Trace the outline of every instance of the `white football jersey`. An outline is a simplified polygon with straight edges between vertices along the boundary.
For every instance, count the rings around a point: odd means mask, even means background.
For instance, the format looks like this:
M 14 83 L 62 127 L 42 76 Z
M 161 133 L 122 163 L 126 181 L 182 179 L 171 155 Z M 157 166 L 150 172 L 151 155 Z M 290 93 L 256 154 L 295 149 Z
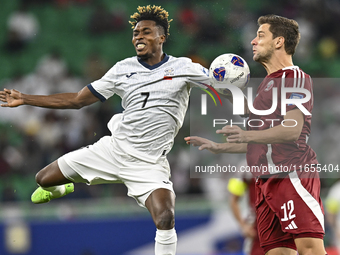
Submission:
M 104 101 L 115 94 L 121 97 L 124 110 L 120 123 L 115 123 L 109 122 L 108 126 L 112 134 L 112 139 L 118 139 L 120 145 L 124 152 L 133 156 L 152 162 L 156 162 L 159 157 L 168 153 L 172 149 L 174 138 L 182 125 L 188 105 L 190 91 L 191 87 L 196 86 L 207 88 L 204 84 L 210 84 L 208 74 L 208 70 L 199 64 L 193 62 L 188 58 L 178 58 L 166 55 L 160 63 L 150 66 L 136 57 L 131 57 L 116 63 L 101 79 L 94 82 L 87 87 L 102 101 Z

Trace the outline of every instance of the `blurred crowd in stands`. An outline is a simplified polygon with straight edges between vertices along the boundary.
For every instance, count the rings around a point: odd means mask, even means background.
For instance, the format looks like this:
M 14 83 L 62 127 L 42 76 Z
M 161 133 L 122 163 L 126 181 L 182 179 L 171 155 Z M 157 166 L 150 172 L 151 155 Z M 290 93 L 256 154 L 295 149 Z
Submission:
M 46 21 L 39 19 L 39 7 L 65 13 L 70 8 L 81 10 L 85 9 L 87 20 L 83 22 L 85 25 L 80 32 L 86 35 L 89 41 L 108 35 L 112 41 L 124 34 L 131 34 L 129 15 L 135 12 L 138 5 L 151 4 L 162 5 L 167 9 L 174 20 L 171 24 L 169 40 L 164 49 L 166 53 L 177 56 L 187 56 L 207 67 L 216 56 L 223 53 L 232 52 L 243 56 L 250 65 L 252 77 L 265 77 L 262 67 L 252 61 L 252 52 L 250 41 L 254 38 L 257 28 L 257 17 L 264 14 L 273 13 L 295 19 L 299 22 L 302 38 L 293 62 L 318 80 L 315 83 L 315 104 L 313 120 L 311 144 L 317 152 L 321 164 L 339 164 L 340 138 L 340 108 L 337 102 L 340 92 L 336 82 L 339 75 L 340 59 L 339 53 L 340 31 L 336 25 L 340 18 L 340 2 L 333 0 L 305 0 L 275 1 L 275 5 L 270 1 L 248 0 L 228 1 L 227 6 L 218 1 L 170 1 L 128 2 L 120 1 L 119 5 L 110 6 L 110 1 L 70 0 L 32 0 L 12 1 L 6 0 L 8 13 L 0 18 L 0 25 L 6 28 L 1 38 L 1 53 L 8 56 L 12 75 L 0 76 L 0 88 L 17 89 L 23 93 L 44 94 L 67 92 L 76 92 L 86 85 L 99 78 L 117 61 L 122 60 L 117 58 L 107 59 L 106 52 L 112 52 L 110 48 L 88 48 L 85 55 L 79 58 L 77 68 L 71 68 L 68 59 L 72 57 L 72 49 L 68 50 L 68 55 L 58 47 L 58 33 L 48 51 L 32 60 L 36 65 L 31 67 L 29 73 L 16 69 L 16 58 L 28 56 L 30 51 L 48 31 L 43 29 Z M 109 135 L 106 124 L 112 115 L 122 111 L 119 98 L 115 96 L 103 104 L 98 103 L 80 110 L 51 110 L 25 106 L 14 109 L 0 108 L 0 201 L 17 201 L 28 200 L 35 187 L 34 177 L 37 171 L 63 154 L 94 142 L 103 135 Z M 175 188 L 178 194 L 204 194 L 206 190 L 200 179 L 190 179 L 188 168 L 188 148 L 183 141 L 183 137 L 189 134 L 189 121 L 187 119 L 185 125 L 178 135 L 173 151 L 169 154 Z M 65 199 L 107 196 L 125 196 L 126 191 L 124 187 L 119 185 L 103 185 L 89 188 L 80 185 L 76 192 Z M 119 51 L 129 57 L 135 53 L 129 40 L 125 45 L 121 45 Z M 328 178 L 323 180 L 326 190 L 336 180 Z M 77 48 L 77 41 L 72 47 Z
M 131 1 L 57 0 L 6 0 L 3 4 L 0 25 L 3 29 L 0 33 L 0 53 L 6 61 L 0 59 L 0 88 L 16 89 L 24 93 L 45 94 L 68 92 L 76 92 L 89 83 L 100 78 L 115 62 L 135 54 L 131 42 L 131 29 L 128 23 L 129 15 L 135 12 L 138 5 L 154 4 L 164 6 L 174 20 L 171 24 L 169 39 L 164 48 L 166 53 L 177 56 L 186 56 L 207 67 L 216 56 L 229 52 L 238 54 L 245 58 L 250 66 L 252 77 L 262 77 L 266 76 L 262 67 L 252 61 L 252 50 L 250 42 L 255 36 L 257 28 L 256 19 L 261 15 L 272 13 L 296 19 L 300 26 L 301 40 L 293 62 L 314 78 L 314 102 L 311 145 L 317 153 L 321 165 L 339 165 L 340 137 L 340 105 L 338 101 L 340 94 L 339 86 L 340 66 L 339 46 L 340 42 L 340 31 L 337 27 L 340 16 L 340 2 L 335 0 L 279 0 L 274 2 L 267 0 L 243 0 L 221 1 L 202 0 L 174 1 L 157 0 L 147 1 Z M 29 201 L 31 194 L 36 187 L 34 176 L 42 168 L 63 154 L 94 142 L 104 135 L 110 135 L 106 125 L 111 116 L 123 110 L 120 104 L 120 98 L 115 96 L 104 103 L 98 103 L 80 110 L 52 110 L 25 106 L 14 109 L 0 108 L 0 202 Z M 216 181 L 190 178 L 189 168 L 190 160 L 189 148 L 182 139 L 190 133 L 188 116 L 176 139 L 174 148 L 168 157 L 172 168 L 172 178 L 177 195 L 199 194 L 203 195 L 214 192 L 226 192 L 224 183 L 217 185 Z M 126 197 L 126 188 L 122 185 L 100 185 L 89 187 L 79 184 L 74 193 L 62 199 L 116 197 Z M 326 197 L 328 190 L 339 178 L 339 172 L 333 172 L 322 179 L 322 196 Z M 70 39 L 65 49 L 65 37 L 60 37 L 66 28 L 73 32 L 65 36 Z M 106 38 L 106 43 L 101 46 L 95 43 Z M 332 213 L 340 211 L 340 202 L 336 211 L 332 202 Z M 76 13 L 82 13 L 80 17 L 67 17 Z M 57 22 L 48 22 L 51 17 L 57 17 Z M 68 18 L 75 22 L 67 22 Z M 60 29 L 54 29 L 58 24 Z

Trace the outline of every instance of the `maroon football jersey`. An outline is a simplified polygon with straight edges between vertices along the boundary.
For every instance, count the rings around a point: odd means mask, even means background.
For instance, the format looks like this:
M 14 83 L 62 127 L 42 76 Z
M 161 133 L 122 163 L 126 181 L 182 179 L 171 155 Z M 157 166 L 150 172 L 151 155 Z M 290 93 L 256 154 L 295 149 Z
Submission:
M 265 175 L 285 171 L 284 172 L 298 170 L 308 164 L 317 164 L 316 154 L 307 143 L 311 128 L 311 115 L 304 115 L 304 125 L 300 136 L 297 141 L 278 144 L 259 144 L 249 143 L 247 149 L 247 161 L 248 165 L 251 169 L 254 176 Z M 269 75 L 267 75 L 258 88 L 256 96 L 254 100 L 253 105 L 256 110 L 267 110 L 272 107 L 273 99 L 273 88 L 277 88 L 277 106 L 274 112 L 265 116 L 260 116 L 250 112 L 248 123 L 247 130 L 264 130 L 281 124 L 284 119 L 281 110 L 281 88 L 302 88 L 308 90 L 311 94 L 311 99 L 307 102 L 302 104 L 310 114 L 312 113 L 313 103 L 313 94 L 312 81 L 309 75 L 296 66 L 292 66 L 277 71 Z M 305 94 L 293 92 L 294 93 L 286 93 L 286 99 L 300 99 L 305 97 Z M 286 104 L 286 112 L 296 108 L 298 106 Z

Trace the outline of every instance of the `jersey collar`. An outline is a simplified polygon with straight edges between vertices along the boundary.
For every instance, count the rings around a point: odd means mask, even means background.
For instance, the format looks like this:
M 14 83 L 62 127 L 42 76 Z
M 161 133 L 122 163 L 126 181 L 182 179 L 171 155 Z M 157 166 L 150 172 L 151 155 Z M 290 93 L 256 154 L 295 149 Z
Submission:
M 163 54 L 165 55 L 162 61 L 156 64 L 151 66 L 143 61 L 143 60 L 140 59 L 142 58 L 137 58 L 138 62 L 150 70 L 156 69 L 157 68 L 168 61 L 169 60 L 169 56 L 165 53 Z

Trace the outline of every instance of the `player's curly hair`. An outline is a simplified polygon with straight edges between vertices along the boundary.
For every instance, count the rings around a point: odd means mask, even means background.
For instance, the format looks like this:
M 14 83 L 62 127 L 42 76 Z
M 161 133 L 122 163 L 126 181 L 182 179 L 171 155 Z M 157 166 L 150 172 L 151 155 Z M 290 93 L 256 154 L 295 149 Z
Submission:
M 155 21 L 157 25 L 162 27 L 164 29 L 164 33 L 166 37 L 166 38 L 170 35 L 169 30 L 170 26 L 170 22 L 173 20 L 168 20 L 169 15 L 167 11 L 162 8 L 161 6 L 157 6 L 153 5 L 153 6 L 148 5 L 146 6 L 138 6 L 137 10 L 139 11 L 130 16 L 130 18 L 134 19 L 134 21 L 130 21 L 128 22 L 132 25 L 132 29 L 134 29 L 136 25 L 139 21 L 146 20 L 150 20 Z

